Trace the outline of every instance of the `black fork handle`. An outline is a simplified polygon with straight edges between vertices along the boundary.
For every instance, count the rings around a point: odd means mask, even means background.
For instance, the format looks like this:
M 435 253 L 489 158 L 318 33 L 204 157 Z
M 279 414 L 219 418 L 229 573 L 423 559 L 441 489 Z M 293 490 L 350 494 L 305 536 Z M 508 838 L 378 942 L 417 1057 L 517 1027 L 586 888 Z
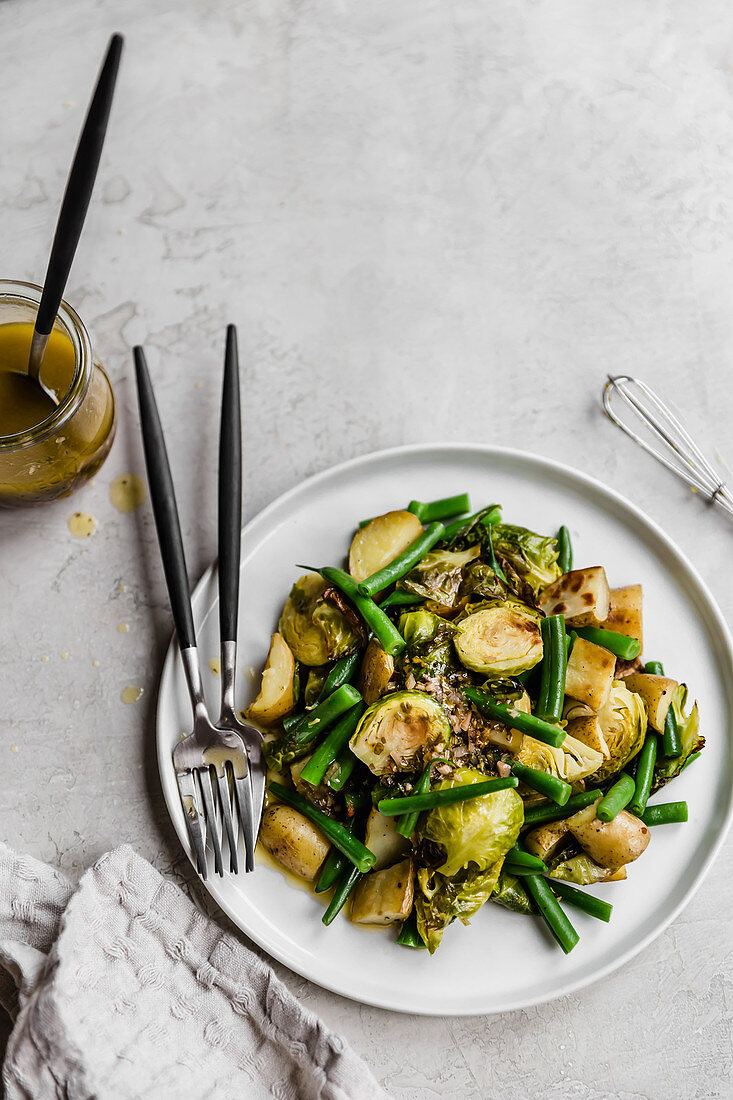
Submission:
M 134 356 L 145 460 L 153 510 L 170 603 L 181 650 L 195 647 L 196 643 L 188 577 L 175 493 L 160 419 L 143 349 L 139 346 L 134 348 Z
M 220 636 L 221 643 L 237 639 L 242 501 L 242 458 L 241 421 L 237 333 L 234 325 L 228 325 L 227 331 L 219 446 L 218 502 L 218 569 Z

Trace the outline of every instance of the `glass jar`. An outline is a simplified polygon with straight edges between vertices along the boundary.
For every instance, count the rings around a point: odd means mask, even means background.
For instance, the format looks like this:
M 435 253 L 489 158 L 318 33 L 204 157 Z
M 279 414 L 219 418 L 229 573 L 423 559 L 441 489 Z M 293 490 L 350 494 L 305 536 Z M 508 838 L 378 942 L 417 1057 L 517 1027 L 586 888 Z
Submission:
M 57 391 L 59 402 L 55 407 L 50 399 L 39 422 L 0 436 L 0 507 L 30 505 L 68 495 L 92 476 L 104 462 L 113 441 L 116 421 L 114 397 L 109 380 L 102 366 L 93 356 L 89 334 L 81 319 L 67 303 L 62 300 L 40 373 L 44 383 Z M 10 369 L 4 364 L 3 345 L 14 348 L 13 370 L 21 371 L 26 336 L 28 347 L 41 295 L 41 287 L 26 282 L 0 280 L 0 372 Z

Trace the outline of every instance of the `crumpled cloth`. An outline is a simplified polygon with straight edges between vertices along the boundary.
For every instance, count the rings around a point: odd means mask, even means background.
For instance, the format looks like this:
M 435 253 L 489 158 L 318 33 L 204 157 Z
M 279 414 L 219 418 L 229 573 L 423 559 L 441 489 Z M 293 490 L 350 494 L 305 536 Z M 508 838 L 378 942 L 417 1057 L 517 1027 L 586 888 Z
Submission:
M 0 844 L 0 1003 L 14 1021 L 2 1072 L 6 1100 L 88 1100 L 235 1098 L 297 1100 L 385 1100 L 385 1095 L 355 1052 L 289 993 L 265 962 L 207 918 L 170 882 L 126 845 L 101 858 L 74 886 L 57 870 Z

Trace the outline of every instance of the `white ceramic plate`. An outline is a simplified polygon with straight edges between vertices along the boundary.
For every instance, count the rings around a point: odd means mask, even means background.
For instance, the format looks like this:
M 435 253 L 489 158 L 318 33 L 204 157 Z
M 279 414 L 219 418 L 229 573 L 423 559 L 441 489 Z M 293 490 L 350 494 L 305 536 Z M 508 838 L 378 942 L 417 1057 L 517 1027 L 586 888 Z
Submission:
M 238 702 L 246 706 L 256 689 L 244 668 L 261 668 L 282 605 L 298 572 L 294 563 L 337 564 L 347 552 L 352 531 L 361 518 L 403 505 L 412 498 L 428 500 L 469 490 L 474 507 L 500 501 L 506 521 L 549 533 L 565 522 L 572 532 L 576 564 L 605 564 L 612 585 L 643 582 L 645 599 L 645 655 L 662 660 L 669 674 L 685 679 L 698 699 L 707 746 L 701 759 L 655 800 L 688 799 L 690 822 L 656 829 L 641 862 L 630 866 L 628 881 L 594 889 L 615 905 L 610 925 L 571 911 L 581 941 L 568 957 L 553 943 L 539 919 L 512 914 L 493 904 L 486 905 L 469 926 L 452 925 L 435 957 L 396 946 L 393 930 L 364 931 L 342 916 L 327 929 L 321 923 L 323 904 L 308 890 L 300 889 L 272 866 L 260 865 L 253 874 L 220 880 L 211 873 L 206 888 L 237 926 L 273 956 L 298 973 L 344 996 L 393 1010 L 450 1015 L 499 1012 L 531 1005 L 571 992 L 619 968 L 663 930 L 690 899 L 719 848 L 731 816 L 733 781 L 733 652 L 727 627 L 701 578 L 665 534 L 630 503 L 592 479 L 556 463 L 514 451 L 483 446 L 450 444 L 399 448 L 351 461 L 306 481 L 267 507 L 243 532 Z M 190 713 L 177 646 L 170 646 L 160 685 L 157 731 L 160 774 L 169 811 L 184 849 L 190 850 L 171 761 L 171 750 L 181 731 L 190 729 Z M 208 659 L 218 657 L 218 617 L 215 574 L 210 569 L 195 591 L 194 607 L 207 692 L 216 713 L 219 680 L 205 668 Z

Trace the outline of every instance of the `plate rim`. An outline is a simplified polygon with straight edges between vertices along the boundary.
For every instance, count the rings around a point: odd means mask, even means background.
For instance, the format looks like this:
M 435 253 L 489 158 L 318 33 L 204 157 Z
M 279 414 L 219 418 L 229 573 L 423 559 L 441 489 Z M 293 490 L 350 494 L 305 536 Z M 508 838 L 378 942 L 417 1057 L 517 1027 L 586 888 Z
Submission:
M 469 441 L 439 442 L 405 444 L 368 452 L 318 471 L 281 493 L 246 522 L 240 535 L 243 541 L 253 528 L 266 522 L 270 515 L 307 490 L 359 467 L 421 453 L 427 457 L 449 452 L 536 463 L 612 501 L 634 517 L 656 537 L 687 572 L 705 602 L 703 618 L 712 626 L 729 662 L 733 665 L 733 636 L 713 594 L 694 564 L 659 524 L 628 498 L 599 479 L 568 464 L 524 449 Z M 217 879 L 200 880 L 209 895 L 240 931 L 271 957 L 298 975 L 331 992 L 360 1004 L 413 1015 L 436 1017 L 487 1016 L 516 1011 L 557 1000 L 599 982 L 635 958 L 671 925 L 690 902 L 706 878 L 724 843 L 733 822 L 733 795 L 731 791 L 724 820 L 705 858 L 696 870 L 693 880 L 678 902 L 658 924 L 637 942 L 591 974 L 562 982 L 551 994 L 523 995 L 508 1000 L 505 1006 L 480 1009 L 453 1007 L 447 1010 L 416 1007 L 388 994 L 379 998 L 349 992 L 322 978 L 306 964 L 299 965 L 245 926 L 235 907 L 219 894 Z M 195 856 L 190 848 L 172 767 L 169 747 L 164 746 L 161 732 L 164 689 L 180 651 L 174 631 L 166 651 L 158 683 L 155 713 L 155 735 L 159 777 L 168 815 L 184 851 L 195 871 Z M 191 596 L 196 627 L 198 606 L 216 568 L 215 558 L 198 579 Z

